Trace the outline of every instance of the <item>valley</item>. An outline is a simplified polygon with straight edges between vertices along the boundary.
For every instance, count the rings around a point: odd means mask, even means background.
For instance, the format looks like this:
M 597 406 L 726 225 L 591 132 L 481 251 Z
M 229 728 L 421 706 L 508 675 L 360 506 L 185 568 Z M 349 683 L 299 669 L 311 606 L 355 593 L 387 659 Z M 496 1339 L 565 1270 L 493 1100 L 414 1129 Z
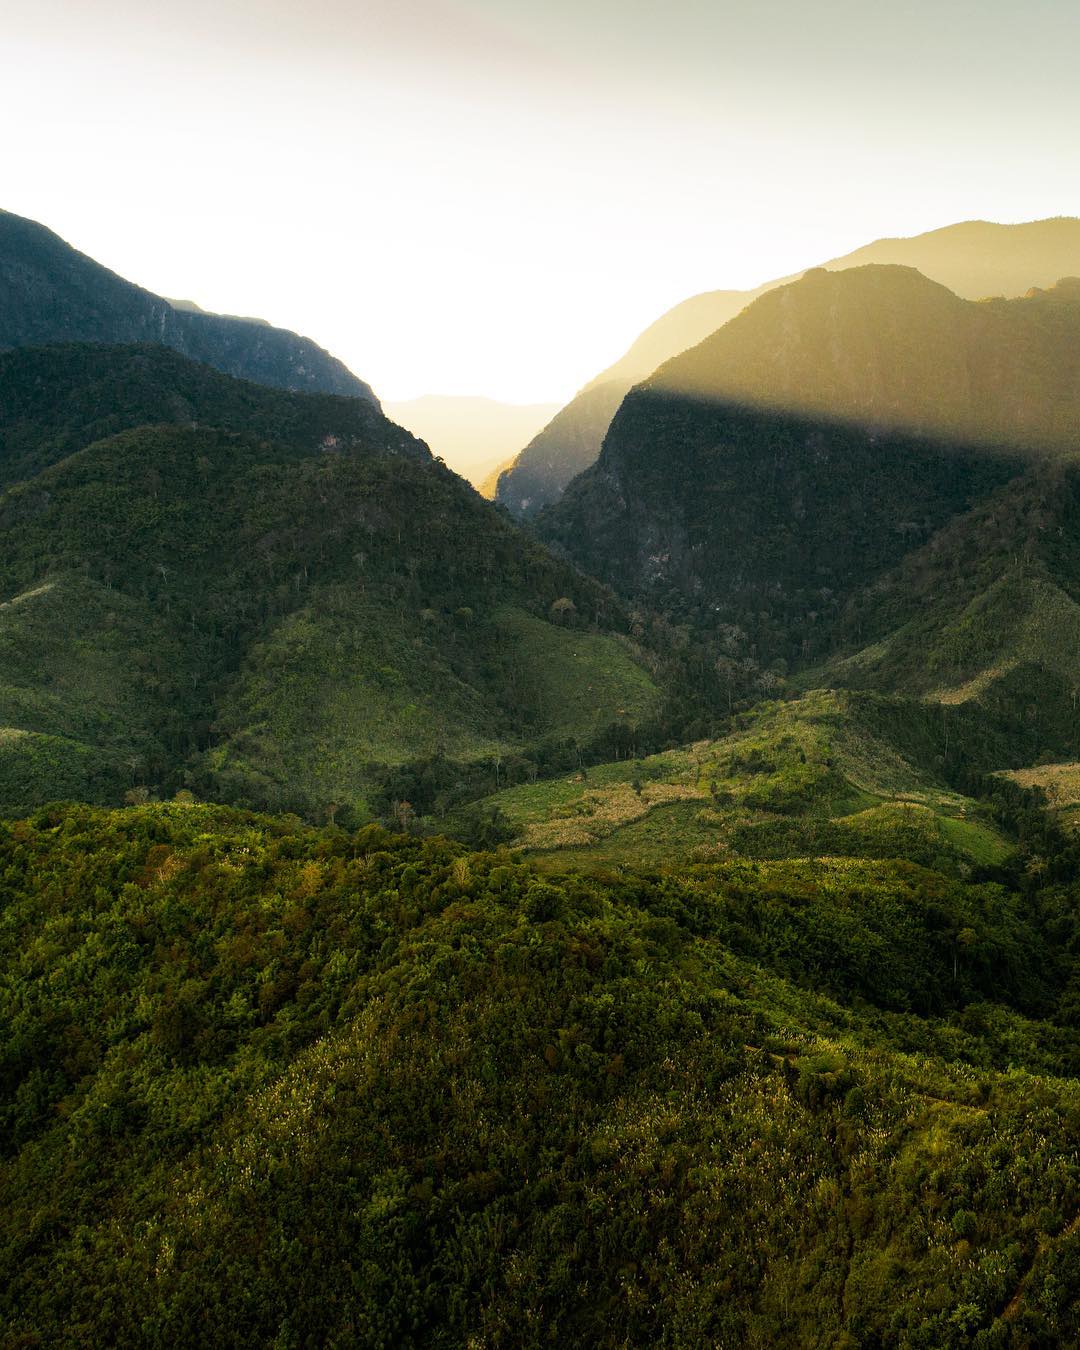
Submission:
M 0 1316 L 6 1345 L 805 1346 L 1025 1350 L 1080 1341 L 1080 718 L 1080 313 L 1076 221 L 948 230 L 876 245 L 767 289 L 699 296 L 551 421 L 484 498 L 430 445 L 386 416 L 367 383 L 280 329 L 272 367 L 259 364 L 265 326 L 157 299 L 6 215 L 0 225 L 0 546 Z M 215 344 L 222 325 L 245 325 L 227 360 Z

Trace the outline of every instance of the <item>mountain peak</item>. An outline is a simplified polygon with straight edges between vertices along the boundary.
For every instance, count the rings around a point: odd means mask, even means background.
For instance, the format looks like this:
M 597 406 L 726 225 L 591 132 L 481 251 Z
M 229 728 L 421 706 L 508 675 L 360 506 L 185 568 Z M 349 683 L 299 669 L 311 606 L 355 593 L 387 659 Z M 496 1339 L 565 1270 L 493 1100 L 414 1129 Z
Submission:
M 625 395 L 668 361 L 696 347 L 763 295 L 798 279 L 789 275 L 748 291 L 714 290 L 690 297 L 662 315 L 639 336 L 622 358 L 591 381 L 526 447 L 499 480 L 498 500 L 516 513 L 530 514 L 558 498 L 571 479 L 595 461 L 607 430 Z M 813 285 L 828 285 L 816 276 L 822 270 L 831 275 L 871 265 L 902 266 L 966 299 L 1021 296 L 1032 286 L 1046 287 L 1080 269 L 1080 218 L 1064 216 L 1016 224 L 974 220 L 948 225 L 911 237 L 882 238 L 810 270 Z

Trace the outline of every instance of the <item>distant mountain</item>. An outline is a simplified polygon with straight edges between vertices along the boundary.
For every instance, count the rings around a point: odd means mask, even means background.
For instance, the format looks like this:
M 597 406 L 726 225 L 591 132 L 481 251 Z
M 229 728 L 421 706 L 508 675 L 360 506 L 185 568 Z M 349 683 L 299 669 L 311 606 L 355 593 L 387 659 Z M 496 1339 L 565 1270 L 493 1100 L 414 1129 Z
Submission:
M 43 225 L 0 210 L 0 350 L 55 342 L 158 343 L 225 373 L 281 389 L 350 396 L 375 401 L 372 389 L 313 341 L 259 320 L 206 313 L 188 300 L 174 304 L 123 279 L 70 246 Z
M 482 397 L 428 395 L 413 400 L 384 403 L 385 414 L 423 440 L 453 469 L 479 488 L 486 478 L 499 469 L 547 423 L 558 410 L 559 404 L 514 405 Z
M 360 820 L 398 800 L 429 812 L 436 790 L 456 790 L 478 764 L 497 786 L 507 762 L 572 756 L 617 726 L 632 728 L 655 713 L 661 692 L 636 649 L 611 634 L 630 625 L 611 596 L 525 535 L 367 400 L 282 392 L 231 379 L 162 348 L 67 344 L 0 355 L 0 681 L 0 811 L 61 797 L 117 802 L 131 788 L 167 793 L 185 785 L 216 800 Z M 421 779 L 408 768 L 418 762 L 442 765 Z
M 569 481 L 595 461 L 612 417 L 627 392 L 666 361 L 701 342 L 764 293 L 796 278 L 774 280 L 751 291 L 714 291 L 695 296 L 673 308 L 642 333 L 620 360 L 596 377 L 530 443 L 500 480 L 497 499 L 517 514 L 531 515 L 559 496 Z M 963 297 L 973 300 L 996 295 L 1016 298 L 1033 286 L 1046 287 L 1066 276 L 1080 274 L 1080 219 L 1065 217 L 1016 225 L 1004 225 L 979 221 L 957 224 L 906 239 L 883 239 L 823 264 L 829 271 L 875 263 L 909 265 Z
M 613 422 L 600 457 L 539 520 L 539 530 L 585 568 L 617 588 L 698 626 L 731 635 L 733 650 L 788 671 L 826 658 L 833 681 L 923 692 L 967 682 L 994 665 L 993 654 L 1051 673 L 1057 699 L 1067 672 L 1053 649 L 1075 626 L 1046 623 L 1048 585 L 1075 604 L 1080 594 L 1068 557 L 1080 534 L 1067 513 L 1080 460 L 1080 281 L 1070 279 L 1016 300 L 965 301 L 908 267 L 866 266 L 839 272 L 818 270 L 761 298 L 703 343 L 669 362 L 627 396 Z M 990 589 L 996 636 L 976 643 L 985 660 L 923 662 L 931 651 L 952 650 L 943 628 L 958 625 L 974 643 L 970 605 L 987 607 Z M 1045 560 L 1037 594 L 1030 564 L 1021 596 L 998 583 L 1032 548 Z M 903 632 L 889 661 L 877 646 L 844 672 L 834 666 L 840 652 L 882 641 Z M 1055 504 L 1050 515 L 1018 505 L 1030 497 Z M 955 533 L 970 512 L 963 545 Z
M 513 458 L 503 461 L 495 466 L 492 470 L 475 485 L 479 494 L 487 500 L 493 501 L 496 495 L 499 479 L 502 473 L 512 465 Z

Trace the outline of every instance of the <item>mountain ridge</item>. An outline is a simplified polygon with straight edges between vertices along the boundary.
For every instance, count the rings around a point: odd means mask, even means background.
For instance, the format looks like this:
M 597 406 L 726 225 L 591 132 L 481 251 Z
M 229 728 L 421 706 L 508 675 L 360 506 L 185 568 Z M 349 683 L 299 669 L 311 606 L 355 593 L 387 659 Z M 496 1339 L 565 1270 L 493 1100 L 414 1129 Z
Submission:
M 195 307 L 175 308 L 169 301 L 123 279 L 61 239 L 43 224 L 0 210 L 0 349 L 42 345 L 52 342 L 159 343 L 231 375 L 281 389 L 338 394 L 377 403 L 371 388 L 312 340 L 257 320 L 212 314 Z
M 522 453 L 501 478 L 496 498 L 515 513 L 530 516 L 560 495 L 569 481 L 595 461 L 614 413 L 632 386 L 651 375 L 661 364 L 698 344 L 766 292 L 796 280 L 800 273 L 745 291 L 720 290 L 696 295 L 667 311 L 636 339 L 624 356 L 588 383 Z M 1000 294 L 1017 296 L 1033 286 L 1045 286 L 1080 270 L 1080 218 L 1055 217 L 1010 226 L 980 221 L 962 222 L 912 237 L 880 239 L 822 265 L 827 270 L 839 270 L 869 262 L 909 264 L 969 300 Z

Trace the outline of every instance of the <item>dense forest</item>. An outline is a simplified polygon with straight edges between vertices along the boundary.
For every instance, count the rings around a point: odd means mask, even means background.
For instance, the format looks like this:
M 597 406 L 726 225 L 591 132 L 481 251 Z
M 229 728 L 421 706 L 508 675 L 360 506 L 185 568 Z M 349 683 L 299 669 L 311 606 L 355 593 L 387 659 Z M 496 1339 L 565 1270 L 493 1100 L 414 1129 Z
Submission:
M 1074 869 L 1053 877 L 1030 862 L 1015 879 L 952 881 L 907 862 L 699 866 L 679 874 L 541 874 L 511 855 L 364 829 L 357 835 L 181 803 L 120 810 L 48 809 L 5 827 L 0 843 L 4 1116 L 2 1306 L 12 1344 L 571 1344 L 1017 1346 L 1072 1343 L 1077 1337 L 1080 1021 Z

